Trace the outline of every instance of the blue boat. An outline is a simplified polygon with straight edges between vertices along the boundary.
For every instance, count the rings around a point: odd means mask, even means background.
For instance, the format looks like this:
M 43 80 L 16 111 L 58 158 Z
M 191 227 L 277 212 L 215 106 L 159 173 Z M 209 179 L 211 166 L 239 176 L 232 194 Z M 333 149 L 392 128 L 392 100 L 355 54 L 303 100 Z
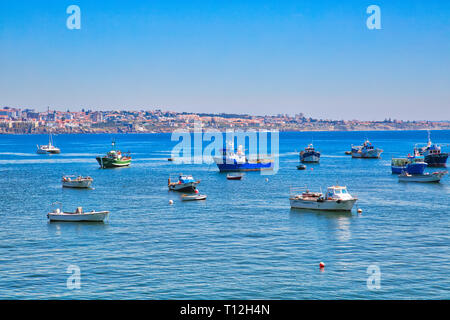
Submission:
M 413 156 L 409 156 L 406 158 L 393 158 L 391 164 L 391 169 L 393 174 L 401 174 L 404 172 L 414 175 L 422 175 L 424 171 L 428 164 L 424 162 L 423 158 L 418 158 Z
M 430 136 L 430 132 L 428 130 L 428 142 L 426 146 L 420 147 L 415 146 L 414 150 L 415 154 L 418 154 L 424 157 L 425 162 L 431 167 L 445 167 L 448 157 L 448 153 L 442 153 L 440 146 L 431 142 Z
M 219 169 L 220 172 L 245 171 L 251 171 L 272 170 L 274 165 L 273 160 L 269 159 L 262 159 L 258 158 L 255 160 L 250 160 L 246 157 L 240 144 L 236 153 L 235 153 L 233 149 L 221 149 L 222 155 L 214 157 L 214 160 Z
M 316 151 L 312 143 L 306 147 L 304 151 L 301 151 L 299 155 L 300 157 L 300 161 L 304 163 L 318 163 L 320 160 L 320 152 Z

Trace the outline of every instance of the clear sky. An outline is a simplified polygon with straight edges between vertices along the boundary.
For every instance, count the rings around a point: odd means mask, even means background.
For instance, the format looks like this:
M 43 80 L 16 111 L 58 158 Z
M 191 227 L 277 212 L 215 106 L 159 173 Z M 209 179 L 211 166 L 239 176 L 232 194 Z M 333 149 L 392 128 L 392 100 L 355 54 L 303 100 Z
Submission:
M 89 1 L 64 0 L 42 1 L 0 0 L 0 106 L 67 109 L 148 109 L 159 108 L 178 111 L 243 113 L 256 114 L 301 113 L 318 118 L 375 120 L 384 118 L 450 120 L 450 1 L 394 0 L 385 1 L 265 0 L 237 1 L 233 0 Z M 81 9 L 81 30 L 68 30 L 66 7 L 76 3 Z M 368 30 L 366 8 L 373 3 L 381 8 L 381 30 Z

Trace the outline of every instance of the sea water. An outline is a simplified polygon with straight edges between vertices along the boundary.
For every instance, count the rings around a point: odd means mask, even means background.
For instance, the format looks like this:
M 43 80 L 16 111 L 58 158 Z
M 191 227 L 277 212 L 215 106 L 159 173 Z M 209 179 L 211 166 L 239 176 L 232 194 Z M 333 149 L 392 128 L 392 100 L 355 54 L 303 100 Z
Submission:
M 398 131 L 393 132 L 327 132 L 279 133 L 279 171 L 270 177 L 249 171 L 241 181 L 231 181 L 212 164 L 178 164 L 167 161 L 176 143 L 169 134 L 54 135 L 54 144 L 62 149 L 60 155 L 37 155 L 36 144 L 45 144 L 49 138 L 44 135 L 0 135 L 0 299 L 410 299 L 450 299 L 450 179 L 446 175 L 440 184 L 400 183 L 390 169 L 390 158 L 411 154 L 415 143 L 427 141 L 426 131 Z M 334 213 L 294 210 L 289 205 L 290 187 L 306 187 L 315 191 L 335 184 L 346 185 L 350 193 L 359 198 L 357 205 L 364 212 Z M 64 210 L 73 211 L 80 205 L 86 210 L 110 210 L 110 216 L 106 223 L 80 223 L 48 222 L 46 214 L 52 210 L 54 202 L 61 202 Z M 182 202 L 179 193 L 167 191 L 167 179 L 180 173 L 191 174 L 200 181 L 199 191 L 208 196 L 207 201 Z M 130 168 L 100 169 L 94 157 L 109 152 L 112 137 L 116 140 L 118 150 L 131 151 L 133 159 Z M 343 153 L 353 144 L 361 144 L 365 138 L 384 151 L 381 159 L 353 159 Z M 61 177 L 65 174 L 90 175 L 94 180 L 91 191 L 61 188 Z M 300 151 L 311 142 L 322 153 L 320 164 L 307 164 L 307 170 L 297 170 Z M 450 131 L 432 131 L 432 141 L 449 144 Z M 79 270 L 78 287 L 69 286 L 73 278 L 73 266 Z M 319 262 L 325 262 L 325 269 L 319 269 Z

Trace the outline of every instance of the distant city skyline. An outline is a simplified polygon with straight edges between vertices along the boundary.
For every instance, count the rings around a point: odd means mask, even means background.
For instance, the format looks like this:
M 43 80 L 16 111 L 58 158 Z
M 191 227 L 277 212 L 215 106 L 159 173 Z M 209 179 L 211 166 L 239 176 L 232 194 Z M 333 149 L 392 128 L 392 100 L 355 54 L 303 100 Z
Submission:
M 230 113 L 256 115 L 299 114 L 318 119 L 349 120 L 382 120 L 388 118 L 404 120 L 450 120 L 450 28 L 448 21 L 450 14 L 450 2 L 438 1 L 311 1 L 184 1 L 158 0 L 145 2 L 137 1 L 16 1 L 2 0 L 0 4 L 0 107 L 29 108 L 44 111 L 48 108 L 60 110 L 162 110 L 198 113 Z M 381 30 L 369 30 L 366 25 L 367 7 L 374 4 L 381 8 Z M 70 30 L 66 27 L 67 7 L 74 4 L 81 9 L 81 30 Z

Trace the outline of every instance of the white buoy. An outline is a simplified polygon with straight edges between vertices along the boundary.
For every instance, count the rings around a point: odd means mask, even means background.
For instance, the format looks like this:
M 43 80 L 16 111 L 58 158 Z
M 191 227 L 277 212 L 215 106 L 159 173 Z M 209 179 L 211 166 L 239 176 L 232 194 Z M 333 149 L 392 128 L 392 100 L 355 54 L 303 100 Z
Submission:
M 267 178 L 264 180 L 267 182 L 270 180 Z
M 358 208 L 357 211 L 358 213 L 362 213 L 363 212 L 362 209 Z
M 173 200 L 169 200 L 169 204 L 172 205 L 173 204 Z

